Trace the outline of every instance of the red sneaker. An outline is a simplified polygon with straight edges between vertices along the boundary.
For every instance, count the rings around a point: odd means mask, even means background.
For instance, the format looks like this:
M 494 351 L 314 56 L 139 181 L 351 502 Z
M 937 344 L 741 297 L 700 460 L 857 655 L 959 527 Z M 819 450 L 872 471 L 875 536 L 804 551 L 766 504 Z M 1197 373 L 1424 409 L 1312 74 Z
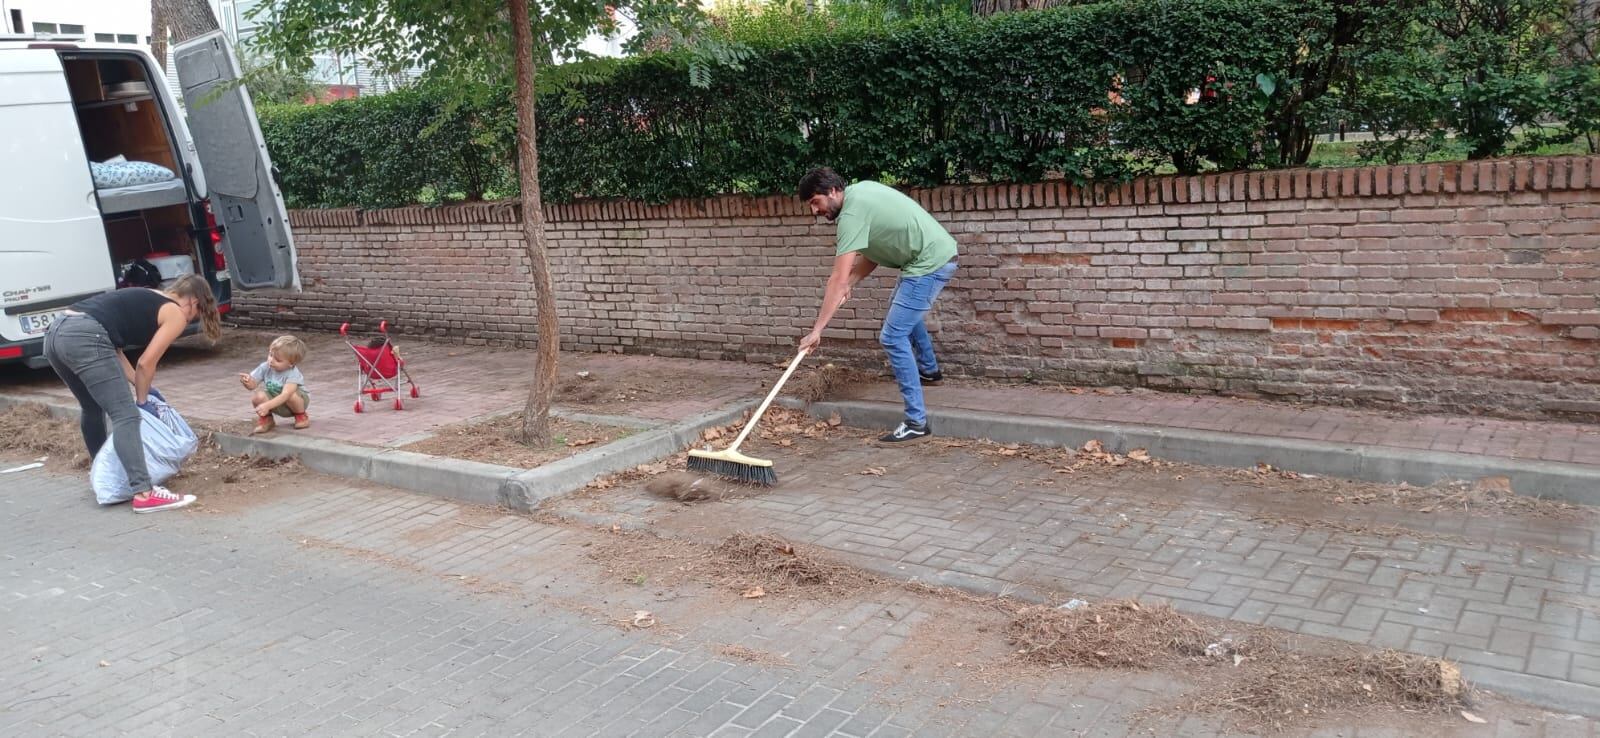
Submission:
M 301 413 L 293 416 L 294 418 L 294 422 L 293 427 L 296 429 L 304 429 L 309 428 L 310 422 L 308 413 Z
M 148 513 L 181 508 L 195 502 L 197 498 L 193 495 L 180 495 L 172 492 L 160 486 L 152 486 L 150 492 L 144 499 L 134 498 L 132 504 L 134 513 Z
M 251 432 L 252 435 L 268 433 L 274 429 L 276 424 L 274 418 L 270 415 L 265 416 L 258 416 L 255 424 Z

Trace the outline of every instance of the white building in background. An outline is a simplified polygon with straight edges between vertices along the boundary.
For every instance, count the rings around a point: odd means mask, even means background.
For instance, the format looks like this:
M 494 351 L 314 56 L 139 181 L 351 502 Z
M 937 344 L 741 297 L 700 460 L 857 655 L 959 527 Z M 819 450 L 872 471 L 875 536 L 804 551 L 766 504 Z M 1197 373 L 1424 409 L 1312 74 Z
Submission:
M 0 0 L 0 33 L 45 33 L 82 36 L 91 41 L 149 48 L 151 43 L 151 20 L 149 0 Z M 324 53 L 313 56 L 312 81 L 330 87 L 340 96 L 379 94 L 406 86 L 415 81 L 422 71 L 414 68 L 390 74 L 362 56 Z M 258 22 L 250 16 L 258 6 L 272 0 L 208 0 L 221 28 L 237 48 L 248 50 L 249 39 L 255 34 Z M 583 50 L 594 55 L 616 57 L 624 55 L 622 46 L 638 32 L 632 20 L 624 14 L 616 14 L 617 30 L 611 34 L 594 33 L 580 45 Z M 178 100 L 183 99 L 173 76 L 170 51 L 167 62 L 169 84 Z
M 149 0 L 0 0 L 0 32 L 29 34 L 38 33 L 79 36 L 95 42 L 125 44 L 149 49 L 151 42 L 151 18 Z M 344 91 L 343 96 L 377 94 L 405 86 L 415 80 L 421 70 L 411 70 L 398 74 L 388 74 L 379 70 L 368 60 L 356 55 L 317 54 L 313 58 L 312 81 Z M 208 0 L 219 25 L 236 47 L 247 50 L 250 37 L 254 35 L 258 23 L 249 16 L 257 6 L 271 0 Z M 177 91 L 169 50 L 167 64 L 170 87 Z
M 82 36 L 91 41 L 149 47 L 151 28 L 148 0 L 0 0 L 0 32 L 25 34 L 42 33 Z
M 637 28 L 631 17 L 623 13 L 618 13 L 607 7 L 616 23 L 615 33 L 607 34 L 597 32 L 593 33 L 582 42 L 579 48 L 583 51 L 600 57 L 620 57 L 624 55 L 623 46 L 637 34 Z

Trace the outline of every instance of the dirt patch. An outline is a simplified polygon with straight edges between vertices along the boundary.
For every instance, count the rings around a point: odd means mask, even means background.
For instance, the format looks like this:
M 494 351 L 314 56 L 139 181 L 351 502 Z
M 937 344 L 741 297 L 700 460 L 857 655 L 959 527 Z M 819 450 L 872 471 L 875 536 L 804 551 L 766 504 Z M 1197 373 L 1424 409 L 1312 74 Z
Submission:
M 762 666 L 785 668 L 792 667 L 792 663 L 786 658 L 780 655 L 743 646 L 730 644 L 717 649 L 718 653 L 741 661 Z
M 1195 483 L 1241 483 L 1276 494 L 1307 498 L 1338 505 L 1389 505 L 1420 513 L 1452 512 L 1487 517 L 1513 515 L 1571 522 L 1600 521 L 1600 508 L 1516 494 L 1507 478 L 1497 477 L 1471 481 L 1452 481 L 1421 487 L 1324 477 L 1295 472 L 1261 464 L 1249 469 L 1230 469 L 1155 459 L 1144 449 L 1130 449 L 1125 455 L 1108 452 L 1099 440 L 1090 440 L 1082 448 L 1072 449 L 997 443 L 991 441 L 938 438 L 933 445 L 934 452 L 963 448 L 991 458 L 1017 458 L 1047 465 L 1059 474 L 1112 469 L 1160 469 L 1177 480 Z M 929 452 L 926 444 L 921 452 Z
M 661 366 L 652 367 L 648 375 L 630 375 L 614 370 L 588 370 L 569 374 L 558 382 L 555 400 L 556 404 L 604 414 L 630 415 L 639 404 L 658 402 L 665 398 L 678 399 L 706 397 L 712 394 L 708 391 L 727 378 L 686 368 Z
M 913 596 L 887 605 L 879 615 L 892 620 L 912 619 L 912 629 L 905 641 L 888 656 L 878 681 L 885 687 L 895 687 L 930 678 L 953 685 L 952 694 L 937 702 L 935 706 L 968 705 L 989 700 L 1003 691 L 1050 676 L 1051 668 L 1018 658 L 1002 637 L 1006 627 L 1006 615 L 993 606 L 1006 601 L 990 598 L 978 598 L 957 590 L 942 591 L 935 587 L 920 588 L 916 585 L 902 585 Z
M 1187 467 L 1215 476 L 1228 473 L 1232 478 L 1252 480 L 1277 492 L 1299 495 L 1313 495 L 1338 505 L 1364 505 L 1385 504 L 1420 513 L 1450 512 L 1489 517 L 1510 515 L 1576 522 L 1600 520 L 1600 508 L 1517 494 L 1506 477 L 1494 477 L 1471 481 L 1446 481 L 1423 487 L 1406 484 L 1389 484 L 1321 477 L 1284 470 L 1262 464 L 1252 469 L 1228 471 L 1209 467 Z
M 179 473 L 164 485 L 176 492 L 196 495 L 197 501 L 192 509 L 209 513 L 223 513 L 236 511 L 275 501 L 296 493 L 296 481 L 311 472 L 295 460 L 277 460 L 245 455 L 229 455 L 222 451 L 209 437 L 204 437 L 195 455 L 185 462 Z
M 1390 525 L 1369 525 L 1319 518 L 1289 517 L 1274 515 L 1259 514 L 1250 516 L 1251 521 L 1273 526 L 1290 525 L 1307 529 L 1327 530 L 1348 535 L 1392 539 L 1402 538 L 1420 541 L 1434 541 L 1466 546 L 1475 546 L 1482 542 L 1460 535 L 1420 531 L 1412 528 Z M 1583 551 L 1525 543 L 1513 540 L 1502 540 L 1503 544 L 1553 555 L 1600 562 L 1600 557 Z M 1384 552 L 1365 552 L 1370 556 L 1381 558 Z M 1475 566 L 1470 563 L 1463 566 Z M 1364 552 L 1356 552 L 1358 556 Z M 1469 568 L 1469 573 L 1475 573 Z
M 531 469 L 628 435 L 628 429 L 579 422 L 552 416 L 550 420 L 553 439 L 551 444 L 542 448 L 529 446 L 514 439 L 523 418 L 519 412 L 484 421 L 440 427 L 430 438 L 405 446 L 403 450 L 525 469 Z
M 48 457 L 45 462 L 48 468 L 54 470 L 83 470 L 89 467 L 92 459 L 86 450 L 77 422 L 51 416 L 44 406 L 36 405 L 22 405 L 0 413 L 0 449 L 27 455 Z
M 476 575 L 450 573 L 436 574 L 408 559 L 365 548 L 357 547 L 313 536 L 301 536 L 294 539 L 301 548 L 333 551 L 358 560 L 376 563 L 398 570 L 428 577 L 433 577 L 461 586 L 474 594 L 485 595 L 515 595 L 521 590 L 512 584 Z
M 432 518 L 430 522 L 410 527 L 401 535 L 401 539 L 408 543 L 420 546 L 430 546 L 452 540 L 463 535 L 471 535 L 473 530 L 493 530 L 499 522 L 512 516 L 509 510 L 502 508 L 461 503 L 454 508 L 452 516 Z
M 781 394 L 810 403 L 837 398 L 847 393 L 850 388 L 878 382 L 878 377 L 870 372 L 850 367 L 843 367 L 830 363 L 790 379 Z
M 592 548 L 589 556 L 608 572 L 626 582 L 640 586 L 657 583 L 669 585 L 696 582 L 739 594 L 743 599 L 758 600 L 773 596 L 791 595 L 834 600 L 882 584 L 880 579 L 855 567 L 834 561 L 773 535 L 735 534 L 713 545 L 658 537 L 647 533 L 613 530 L 615 538 Z

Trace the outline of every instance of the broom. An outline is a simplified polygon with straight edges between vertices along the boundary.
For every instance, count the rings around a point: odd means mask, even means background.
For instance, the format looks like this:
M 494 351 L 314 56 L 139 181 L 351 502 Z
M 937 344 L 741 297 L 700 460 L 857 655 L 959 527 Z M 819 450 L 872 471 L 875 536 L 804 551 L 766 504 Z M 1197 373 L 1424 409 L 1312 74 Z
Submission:
M 744 483 L 770 487 L 778 481 L 771 461 L 747 456 L 738 451 L 739 447 L 756 426 L 764 413 L 808 352 L 801 350 L 791 362 L 782 376 L 731 445 L 723 451 L 692 449 L 687 460 L 687 468 L 692 471 L 711 473 Z

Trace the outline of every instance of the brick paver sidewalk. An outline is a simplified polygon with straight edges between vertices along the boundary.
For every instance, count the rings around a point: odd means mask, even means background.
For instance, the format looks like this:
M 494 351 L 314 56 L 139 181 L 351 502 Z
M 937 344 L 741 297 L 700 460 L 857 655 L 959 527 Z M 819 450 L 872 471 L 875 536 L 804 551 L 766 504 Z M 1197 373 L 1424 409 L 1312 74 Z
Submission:
M 994 683 L 972 682 L 962 630 L 937 604 L 892 591 L 834 602 L 777 597 L 757 602 L 707 592 L 635 586 L 601 574 L 586 554 L 595 535 L 391 490 L 351 487 L 309 474 L 289 490 L 203 500 L 201 508 L 151 517 L 95 508 L 78 479 L 34 471 L 0 479 L 0 540 L 0 734 L 19 736 L 666 736 L 734 738 L 745 736 L 1039 736 L 1224 735 L 1215 716 L 1135 726 L 1129 718 L 1143 706 L 1169 703 L 1193 683 L 1164 673 L 1056 671 Z M 1310 734 L 1319 738 L 1375 738 L 1408 735 L 1586 738 L 1596 735 L 1593 722 L 1491 700 L 1477 709 L 1491 723 L 1477 727 L 1451 716 L 1351 718 Z M 655 612 L 660 625 L 646 631 L 617 626 L 640 608 Z M 755 662 L 729 654 L 732 644 L 764 657 Z
M 1600 465 L 1600 426 L 1552 421 L 1522 421 L 1480 417 L 1396 414 L 1353 409 L 1168 393 L 1082 390 L 1076 395 L 1064 388 L 1026 385 L 998 387 L 965 385 L 958 380 L 946 386 L 927 389 L 927 402 L 935 419 L 940 408 L 983 411 L 994 413 L 1236 433 L 1342 444 L 1364 444 L 1409 449 L 1489 455 L 1510 458 Z M 877 384 L 855 390 L 852 398 L 897 404 L 902 402 L 893 384 Z
M 1179 609 L 1315 635 L 1451 658 L 1492 677 L 1485 669 L 1579 685 L 1592 700 L 1600 684 L 1600 531 L 1595 519 L 1514 515 L 1498 509 L 1463 511 L 1446 503 L 1427 513 L 1389 503 L 1382 494 L 1360 500 L 1323 480 L 1291 480 L 1192 467 L 1094 467 L 1063 475 L 1049 464 L 928 442 L 913 448 L 880 448 L 851 433 L 831 440 L 753 451 L 778 463 L 781 485 L 758 495 L 692 506 L 663 502 L 634 487 L 562 502 L 564 509 L 636 522 L 687 536 L 717 536 L 733 530 L 772 530 L 798 541 L 822 545 L 886 573 L 990 591 L 1024 591 L 1092 599 L 1135 597 L 1170 602 Z

